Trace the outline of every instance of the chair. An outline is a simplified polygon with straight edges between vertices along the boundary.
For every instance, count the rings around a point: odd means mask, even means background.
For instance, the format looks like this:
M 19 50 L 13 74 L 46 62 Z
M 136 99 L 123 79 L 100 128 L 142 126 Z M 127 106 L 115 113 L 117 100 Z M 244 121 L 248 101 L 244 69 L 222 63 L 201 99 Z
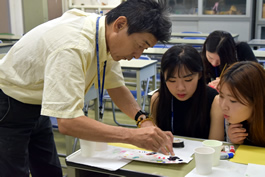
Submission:
M 152 47 L 155 48 L 170 48 L 174 45 L 166 44 L 156 44 Z
M 160 81 L 160 75 L 161 61 L 162 56 L 158 56 L 154 55 L 155 56 L 151 56 L 151 58 L 158 61 L 157 69 L 157 73 L 156 77 L 158 84 Z M 175 45 L 167 44 L 157 44 L 152 47 L 154 48 L 170 48 Z
M 158 91 L 158 89 L 156 89 L 154 90 L 149 92 L 148 94 L 148 98 L 149 106 L 151 102 L 151 98 L 156 91 Z M 150 111 L 150 106 L 149 108 L 149 113 Z
M 136 127 L 136 125 L 124 124 L 118 122 L 116 118 L 115 111 L 115 106 L 111 98 L 106 90 L 103 96 L 103 105 L 102 111 L 103 109 L 103 115 L 104 113 L 105 105 L 106 101 L 110 101 L 111 103 L 112 110 L 113 114 L 113 119 L 116 124 L 120 126 L 129 127 Z M 142 108 L 144 111 L 145 107 L 145 104 L 147 96 L 149 86 L 150 78 L 147 78 L 147 79 L 144 90 L 141 91 L 141 96 L 143 99 Z M 125 73 L 123 73 L 124 77 L 128 76 L 131 77 L 136 77 L 136 73 L 134 73 L 131 71 L 125 71 Z M 136 101 L 137 99 L 137 91 L 135 90 L 130 90 L 135 99 Z M 138 59 L 147 60 L 152 60 L 147 56 L 143 55 Z
M 206 37 L 183 37 L 183 39 L 197 40 L 206 40 Z M 200 51 L 201 49 L 202 51 L 202 45 L 192 45 L 192 47 L 194 47 L 196 49 Z

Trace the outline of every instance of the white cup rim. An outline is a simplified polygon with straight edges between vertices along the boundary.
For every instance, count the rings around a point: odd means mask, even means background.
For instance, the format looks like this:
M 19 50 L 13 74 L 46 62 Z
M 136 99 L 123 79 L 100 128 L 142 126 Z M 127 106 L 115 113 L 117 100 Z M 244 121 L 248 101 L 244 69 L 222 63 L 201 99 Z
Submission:
M 223 143 L 221 141 L 215 140 L 205 140 L 201 143 L 205 146 L 210 147 L 215 147 L 222 146 Z
M 215 149 L 214 149 L 211 147 L 198 147 L 194 149 L 194 152 L 198 154 L 211 154 L 215 153 Z M 207 151 L 198 151 L 201 150 L 206 150 L 207 148 Z

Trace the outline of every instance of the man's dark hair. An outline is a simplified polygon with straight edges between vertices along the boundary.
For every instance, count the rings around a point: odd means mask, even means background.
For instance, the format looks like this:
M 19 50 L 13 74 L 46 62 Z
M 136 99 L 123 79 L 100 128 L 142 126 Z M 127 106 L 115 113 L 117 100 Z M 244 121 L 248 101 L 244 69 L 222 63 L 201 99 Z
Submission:
M 128 23 L 128 35 L 135 33 L 140 33 L 145 32 L 153 34 L 158 41 L 164 43 L 170 39 L 171 33 L 171 28 L 172 24 L 169 16 L 168 9 L 166 8 L 167 0 L 158 0 L 158 2 L 154 0 L 127 0 L 115 8 L 110 11 L 106 14 L 107 23 L 108 25 L 115 21 L 119 16 L 126 16 Z

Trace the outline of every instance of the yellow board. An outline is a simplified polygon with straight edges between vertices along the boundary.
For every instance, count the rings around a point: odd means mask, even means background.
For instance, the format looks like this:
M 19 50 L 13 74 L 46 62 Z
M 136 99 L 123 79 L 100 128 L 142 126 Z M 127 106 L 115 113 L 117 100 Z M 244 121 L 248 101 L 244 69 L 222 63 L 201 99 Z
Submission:
M 131 149 L 135 149 L 148 151 L 145 149 L 143 149 L 136 146 L 130 144 L 120 143 L 108 143 L 108 145 L 120 147 Z
M 246 164 L 251 163 L 256 164 L 265 165 L 265 148 L 259 147 L 250 146 L 244 145 L 240 145 L 237 149 L 234 156 L 230 161 L 238 163 Z

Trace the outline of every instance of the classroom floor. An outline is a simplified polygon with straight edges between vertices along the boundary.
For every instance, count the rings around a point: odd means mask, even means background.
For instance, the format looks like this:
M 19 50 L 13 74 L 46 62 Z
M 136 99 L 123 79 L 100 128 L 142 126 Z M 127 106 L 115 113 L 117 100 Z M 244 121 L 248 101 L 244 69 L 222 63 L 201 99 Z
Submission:
M 57 149 L 58 153 L 65 154 L 66 152 L 65 140 L 65 136 L 61 134 L 57 131 L 54 131 L 54 136 Z M 113 116 L 112 111 L 110 105 L 112 104 L 108 103 L 107 102 L 105 112 L 104 110 L 103 123 L 105 123 L 111 125 L 117 126 L 117 125 L 113 120 Z M 126 115 L 118 110 L 115 111 L 116 115 L 116 118 L 118 122 L 124 124 L 128 124 L 135 125 L 135 121 L 131 119 Z M 63 171 L 64 176 L 67 176 L 67 171 L 65 162 L 65 158 L 61 158 L 60 156 L 60 159 Z M 88 115 L 89 117 L 94 118 L 94 113 L 93 106 L 91 106 L 88 111 Z M 80 149 L 79 143 L 78 141 L 76 150 Z M 145 108 L 148 109 L 148 108 L 149 107 Z

